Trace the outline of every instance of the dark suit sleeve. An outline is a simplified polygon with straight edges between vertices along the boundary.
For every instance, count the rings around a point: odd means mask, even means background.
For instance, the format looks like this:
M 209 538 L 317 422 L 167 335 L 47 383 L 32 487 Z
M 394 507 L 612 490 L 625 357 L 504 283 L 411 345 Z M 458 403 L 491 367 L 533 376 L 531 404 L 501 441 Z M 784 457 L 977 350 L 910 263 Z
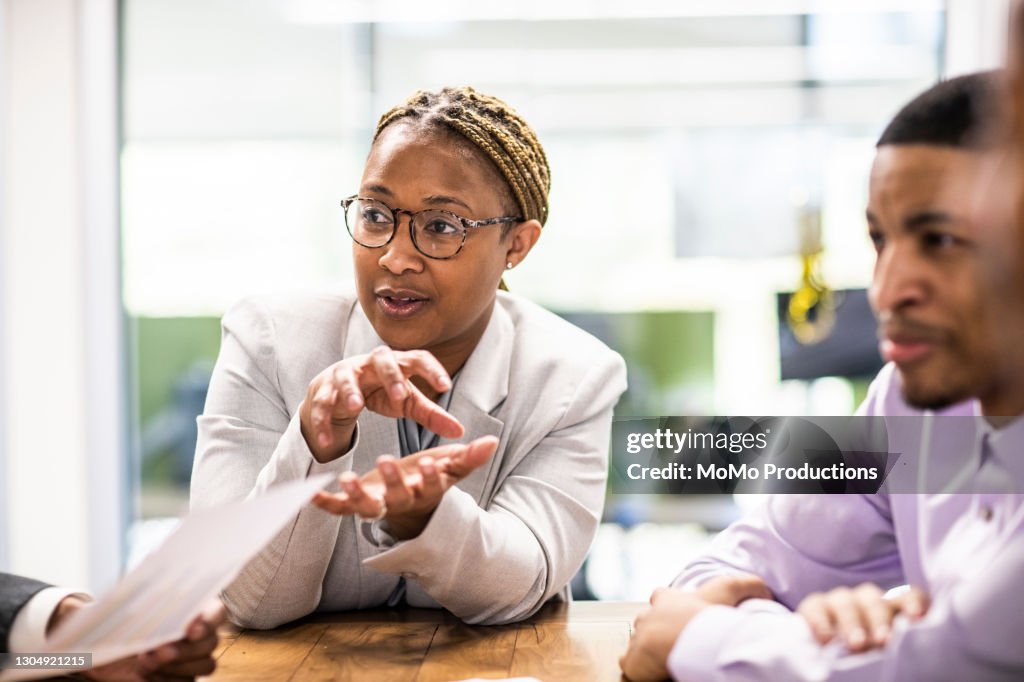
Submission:
M 43 589 L 49 587 L 48 584 L 28 578 L 0 572 L 0 653 L 6 653 L 8 649 L 8 642 L 11 626 L 21 608 L 36 594 Z

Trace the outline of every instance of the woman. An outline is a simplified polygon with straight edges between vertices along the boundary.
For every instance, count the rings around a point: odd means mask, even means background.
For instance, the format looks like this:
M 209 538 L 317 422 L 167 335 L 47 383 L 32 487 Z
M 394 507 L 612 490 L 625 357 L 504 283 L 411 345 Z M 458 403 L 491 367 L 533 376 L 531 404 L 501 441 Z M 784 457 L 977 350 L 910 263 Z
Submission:
M 223 596 L 231 618 L 245 627 L 270 628 L 310 613 L 400 604 L 445 608 L 470 623 L 504 623 L 528 617 L 555 595 L 567 596 L 567 584 L 582 563 L 597 528 L 603 504 L 611 410 L 626 385 L 622 359 L 591 336 L 523 299 L 498 291 L 503 271 L 521 264 L 536 242 L 547 217 L 549 170 L 544 153 L 531 128 L 503 102 L 466 88 L 445 90 L 418 94 L 380 119 L 358 193 L 342 202 L 353 246 L 357 293 L 243 301 L 224 316 L 222 347 L 200 424 L 192 487 L 192 505 L 201 507 L 255 495 L 278 483 L 326 472 L 340 474 L 340 492 L 319 494 L 243 572 Z

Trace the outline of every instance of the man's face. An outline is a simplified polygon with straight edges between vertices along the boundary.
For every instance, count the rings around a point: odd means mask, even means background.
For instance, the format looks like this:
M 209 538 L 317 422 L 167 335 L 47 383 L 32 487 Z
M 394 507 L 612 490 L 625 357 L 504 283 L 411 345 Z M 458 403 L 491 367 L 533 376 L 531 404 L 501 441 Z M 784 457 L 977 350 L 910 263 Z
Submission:
M 872 169 L 867 217 L 877 259 L 869 298 L 879 320 L 880 350 L 885 360 L 896 363 L 907 402 L 919 408 L 939 409 L 973 396 L 983 395 L 995 381 L 995 359 L 989 329 L 989 307 L 983 294 L 976 228 L 970 217 L 976 180 L 983 161 L 980 155 L 966 150 L 926 145 L 892 145 L 880 147 Z

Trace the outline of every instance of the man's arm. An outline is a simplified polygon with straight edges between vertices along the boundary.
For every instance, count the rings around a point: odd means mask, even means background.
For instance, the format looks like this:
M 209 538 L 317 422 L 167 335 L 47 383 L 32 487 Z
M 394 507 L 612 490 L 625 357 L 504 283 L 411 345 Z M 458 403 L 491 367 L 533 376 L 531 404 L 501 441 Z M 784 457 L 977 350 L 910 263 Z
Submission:
M 11 635 L 19 615 L 30 602 L 41 592 L 51 587 L 45 583 L 28 578 L 0 572 L 0 646 L 0 652 L 7 652 L 11 650 Z M 45 636 L 45 623 L 44 621 L 42 635 Z M 18 628 L 21 632 L 26 626 L 22 625 Z
M 886 495 L 874 495 L 779 495 L 770 497 L 765 503 L 719 534 L 706 554 L 689 564 L 672 583 L 674 587 L 693 589 L 715 577 L 737 574 L 753 574 L 762 578 L 778 601 L 793 610 L 810 593 L 827 591 L 839 585 L 856 585 L 868 581 L 891 588 L 904 581 Z
M 777 599 L 792 610 L 810 593 L 828 591 L 834 587 L 869 582 L 890 587 L 903 583 L 902 569 L 893 529 L 888 496 L 880 493 L 875 495 L 776 495 L 718 535 L 707 553 L 685 567 L 672 583 L 674 587 L 693 589 L 713 578 L 724 575 L 753 574 L 763 579 Z M 893 367 L 888 365 L 876 377 L 856 414 L 867 417 L 889 414 L 902 408 Z
M 701 607 L 677 639 L 668 659 L 669 670 L 676 680 L 830 680 L 842 682 L 941 680 L 1020 680 L 1024 671 L 1024 650 L 1019 645 L 1019 635 L 1024 629 L 1024 598 L 1016 587 L 1024 567 L 1024 543 L 1019 542 L 1000 553 L 984 570 L 968 576 L 947 592 L 935 596 L 926 616 L 913 624 L 899 618 L 884 649 L 853 655 L 838 643 L 822 647 L 816 642 L 804 619 L 796 614 L 764 609 L 761 605 L 750 610 L 711 606 Z

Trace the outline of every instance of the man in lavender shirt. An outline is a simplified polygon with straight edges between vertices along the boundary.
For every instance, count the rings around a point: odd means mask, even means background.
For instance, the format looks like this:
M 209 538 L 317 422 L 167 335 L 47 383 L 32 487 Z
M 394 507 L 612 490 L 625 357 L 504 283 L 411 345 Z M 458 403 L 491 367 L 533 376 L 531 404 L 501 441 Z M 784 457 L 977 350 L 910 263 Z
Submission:
M 918 421 L 929 431 L 959 415 L 954 438 L 922 436 L 895 445 L 927 458 L 922 471 L 955 461 L 964 475 L 949 483 L 956 494 L 778 495 L 718 536 L 710 553 L 686 567 L 671 587 L 654 593 L 651 609 L 637 619 L 634 637 L 621 665 L 629 679 L 726 680 L 1024 680 L 1024 593 L 1019 586 L 1024 567 L 1024 419 L 1005 419 L 1024 413 L 1024 381 L 1000 361 L 1008 355 L 1019 355 L 1024 336 L 1011 334 L 993 301 L 1009 294 L 984 286 L 984 241 L 992 236 L 980 230 L 972 209 L 978 179 L 986 174 L 986 146 L 975 129 L 995 94 L 995 75 L 981 74 L 942 83 L 908 104 L 880 138 L 870 181 L 868 221 L 878 256 L 870 296 L 878 318 L 882 353 L 889 362 L 872 385 L 859 414 L 888 417 L 933 415 Z M 881 591 L 903 584 L 912 585 L 923 598 L 885 601 Z

